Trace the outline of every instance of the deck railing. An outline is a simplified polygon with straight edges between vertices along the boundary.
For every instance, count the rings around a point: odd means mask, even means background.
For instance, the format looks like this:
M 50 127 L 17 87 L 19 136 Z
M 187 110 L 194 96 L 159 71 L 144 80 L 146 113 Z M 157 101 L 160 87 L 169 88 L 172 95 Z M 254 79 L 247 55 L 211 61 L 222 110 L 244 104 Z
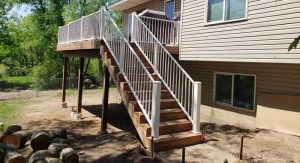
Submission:
M 100 25 L 101 21 L 100 16 L 101 18 L 101 12 L 99 11 L 97 12 L 87 16 L 85 16 L 64 26 L 59 28 L 58 37 L 58 42 L 59 44 L 68 43 L 79 41 L 89 40 L 96 39 L 100 39 Z
M 152 65 L 155 70 L 162 78 L 164 83 L 177 101 L 181 107 L 193 124 L 193 132 L 200 132 L 200 115 L 201 93 L 201 83 L 193 81 L 193 80 L 165 48 L 160 41 L 151 31 L 146 25 L 139 17 L 136 13 L 132 13 L 131 15 L 132 25 L 131 23 L 132 29 L 132 41 L 136 43 L 137 45 L 147 58 Z
M 179 45 L 180 23 L 181 22 L 177 21 L 165 20 L 161 19 L 143 16 L 139 16 L 142 21 L 161 43 L 164 44 L 178 47 Z
M 161 83 L 160 81 L 155 81 L 142 62 L 111 17 L 107 11 L 103 8 L 98 12 L 84 17 L 67 25 L 62 27 L 59 29 L 58 42 L 60 44 L 86 40 L 101 39 L 105 42 L 110 52 L 116 63 L 120 69 L 120 73 L 122 73 L 129 87 L 137 101 L 138 106 L 140 107 L 148 122 L 151 127 L 153 139 L 158 139 L 159 135 L 160 111 Z

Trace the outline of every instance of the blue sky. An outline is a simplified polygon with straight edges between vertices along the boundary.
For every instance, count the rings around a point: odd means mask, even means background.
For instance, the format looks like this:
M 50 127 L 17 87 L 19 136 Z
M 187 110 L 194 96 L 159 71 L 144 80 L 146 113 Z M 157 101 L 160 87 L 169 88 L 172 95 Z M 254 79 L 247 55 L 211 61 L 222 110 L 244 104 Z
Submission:
M 13 7 L 9 14 L 10 15 L 12 15 L 14 13 L 21 17 L 24 17 L 28 15 L 28 13 L 29 15 L 31 11 L 31 7 L 27 5 L 23 4 L 24 5 L 17 5 Z

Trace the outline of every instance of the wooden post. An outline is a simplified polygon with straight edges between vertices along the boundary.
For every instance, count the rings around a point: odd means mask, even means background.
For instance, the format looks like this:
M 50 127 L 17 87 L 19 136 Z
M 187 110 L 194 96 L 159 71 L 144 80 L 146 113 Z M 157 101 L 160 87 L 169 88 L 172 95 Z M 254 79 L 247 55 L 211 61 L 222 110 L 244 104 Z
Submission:
M 104 89 L 102 105 L 102 110 L 101 127 L 101 133 L 107 133 L 107 122 L 108 110 L 108 106 L 109 90 L 109 81 L 110 77 L 109 72 L 107 67 L 105 65 L 105 71 L 104 78 L 103 89 Z
M 61 107 L 63 108 L 67 108 L 66 98 L 66 94 L 67 80 L 68 66 L 68 62 L 69 58 L 68 57 L 64 57 L 63 73 L 62 86 L 62 102 Z
M 80 65 L 78 79 L 78 104 L 77 106 L 78 110 L 77 110 L 79 114 L 81 113 L 82 101 L 83 84 L 83 80 L 84 66 L 84 59 L 82 56 L 80 59 Z
M 242 136 L 241 139 L 240 150 L 240 154 L 239 157 L 240 155 L 240 160 L 243 160 L 243 149 L 244 137 L 246 136 Z
M 186 151 L 185 148 L 182 148 L 182 163 L 185 163 L 185 155 Z

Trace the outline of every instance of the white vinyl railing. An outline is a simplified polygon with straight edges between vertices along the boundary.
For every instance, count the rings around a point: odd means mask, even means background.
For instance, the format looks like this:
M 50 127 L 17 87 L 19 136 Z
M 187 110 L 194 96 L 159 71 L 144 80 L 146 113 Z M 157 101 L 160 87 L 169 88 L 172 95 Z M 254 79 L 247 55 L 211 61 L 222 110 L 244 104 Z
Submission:
M 201 83 L 193 81 L 193 80 L 165 48 L 160 41 L 143 22 L 136 13 L 131 13 L 131 35 L 132 41 L 135 42 L 140 49 L 152 65 L 158 75 L 160 75 L 163 80 L 162 82 L 166 85 L 169 90 L 180 105 L 181 107 L 193 124 L 193 132 L 200 132 L 200 116 L 201 94 Z
M 96 39 L 103 39 L 107 46 L 116 63 L 120 69 L 120 73 L 122 73 L 129 87 L 137 101 L 137 103 L 141 109 L 151 128 L 151 133 L 155 140 L 159 138 L 160 109 L 161 89 L 161 81 L 155 81 L 131 46 L 113 20 L 105 9 L 106 8 L 102 8 L 101 10 L 91 15 L 82 17 L 82 18 L 67 25 L 59 28 L 58 41 L 59 44 L 69 43 L 77 41 L 89 40 Z
M 161 85 L 161 81 L 155 81 L 142 62 L 122 33 L 108 13 L 104 10 L 102 10 L 102 18 L 101 31 L 102 37 L 109 49 L 112 55 L 120 68 L 121 73 L 124 75 L 125 79 L 134 95 L 142 111 L 150 125 L 152 129 L 152 135 L 156 140 L 159 136 L 160 110 Z
M 101 21 L 100 16 L 101 18 L 101 12 L 99 11 L 97 12 L 92 14 L 81 18 L 64 26 L 59 28 L 58 37 L 58 44 L 68 43 L 73 42 L 88 40 L 96 39 L 100 39 L 100 25 Z
M 143 16 L 139 16 L 142 21 L 150 30 L 161 43 L 164 44 L 178 47 L 179 45 L 180 24 L 180 22 L 178 21 L 165 20 L 161 19 Z

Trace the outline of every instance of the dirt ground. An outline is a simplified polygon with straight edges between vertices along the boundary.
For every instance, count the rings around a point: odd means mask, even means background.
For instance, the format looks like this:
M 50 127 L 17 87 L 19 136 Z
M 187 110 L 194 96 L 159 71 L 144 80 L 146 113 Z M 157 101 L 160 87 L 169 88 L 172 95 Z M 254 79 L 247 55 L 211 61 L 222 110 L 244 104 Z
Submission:
M 46 129 L 61 127 L 67 128 L 74 141 L 73 146 L 80 154 L 80 161 L 84 163 L 113 162 L 119 163 L 128 162 L 162 162 L 157 160 L 152 160 L 143 152 L 139 150 L 131 150 L 141 145 L 140 144 L 134 127 L 125 108 L 120 103 L 119 97 L 116 89 L 111 89 L 110 92 L 108 120 L 109 121 L 108 134 L 104 135 L 99 134 L 101 119 L 99 118 L 101 114 L 102 90 L 92 90 L 84 91 L 83 100 L 83 120 L 77 121 L 70 119 L 70 110 L 72 106 L 76 106 L 77 98 L 75 93 L 67 97 L 68 109 L 59 108 L 61 99 L 58 95 L 59 91 L 53 91 L 37 92 L 33 91 L 11 92 L 0 93 L 0 101 L 14 100 L 19 99 L 27 99 L 30 103 L 24 107 L 18 121 L 24 128 L 29 130 Z M 262 162 L 279 163 L 283 162 L 296 163 L 300 163 L 300 137 L 274 132 L 263 130 L 249 130 L 227 125 L 207 124 L 203 124 L 206 129 L 206 143 L 186 148 L 186 162 L 200 162 L 217 163 L 226 161 L 230 162 Z M 181 149 L 166 151 L 158 154 L 162 159 L 168 162 L 181 162 Z M 244 143 L 243 161 L 239 161 L 239 152 L 240 140 L 242 135 L 246 135 Z

